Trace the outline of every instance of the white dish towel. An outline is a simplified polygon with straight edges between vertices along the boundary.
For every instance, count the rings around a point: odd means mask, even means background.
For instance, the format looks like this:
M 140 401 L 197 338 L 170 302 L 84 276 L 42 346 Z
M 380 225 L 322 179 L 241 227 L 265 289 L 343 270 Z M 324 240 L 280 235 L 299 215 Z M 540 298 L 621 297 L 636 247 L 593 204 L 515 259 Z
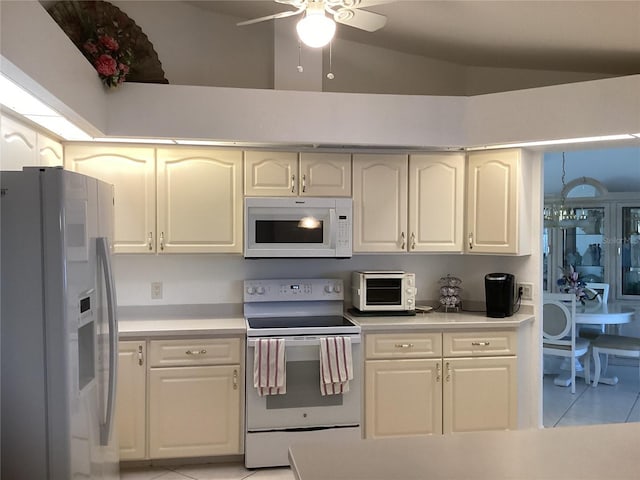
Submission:
M 254 386 L 257 390 L 259 396 L 281 394 L 286 394 L 286 372 L 285 349 L 285 338 L 262 338 L 256 340 L 254 355 Z
M 351 342 L 350 337 L 336 336 L 320 338 L 320 389 L 322 395 L 342 394 L 349 391 L 349 381 L 353 379 L 353 368 Z

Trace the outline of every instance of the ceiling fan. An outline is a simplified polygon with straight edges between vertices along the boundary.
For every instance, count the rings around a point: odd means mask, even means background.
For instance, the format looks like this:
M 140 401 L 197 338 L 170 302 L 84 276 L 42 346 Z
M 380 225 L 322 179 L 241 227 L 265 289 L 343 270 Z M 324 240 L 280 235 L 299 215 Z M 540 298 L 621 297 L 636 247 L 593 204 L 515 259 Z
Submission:
M 290 10 L 237 23 L 238 26 L 249 25 L 268 20 L 289 17 L 305 13 L 303 18 L 297 25 L 298 34 L 303 43 L 315 48 L 324 46 L 329 43 L 335 32 L 335 22 L 371 32 L 381 29 L 386 24 L 387 18 L 383 15 L 360 9 L 362 8 L 380 4 L 390 3 L 395 0 L 273 0 L 277 3 L 293 6 L 296 10 Z

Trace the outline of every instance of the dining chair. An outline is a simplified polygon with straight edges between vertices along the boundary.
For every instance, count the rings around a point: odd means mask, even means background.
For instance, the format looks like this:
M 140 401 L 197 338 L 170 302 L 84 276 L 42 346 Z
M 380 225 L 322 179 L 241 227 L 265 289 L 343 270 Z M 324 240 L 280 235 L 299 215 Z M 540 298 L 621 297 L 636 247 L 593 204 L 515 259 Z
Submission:
M 640 359 L 640 338 L 626 336 L 605 334 L 598 337 L 592 341 L 592 351 L 595 368 L 593 383 L 593 387 L 597 386 L 602 372 L 606 372 L 606 364 L 604 369 L 601 368 L 600 354 L 605 354 L 605 357 L 610 354 L 625 357 L 636 358 Z M 640 363 L 639 365 L 639 376 L 640 374 Z
M 590 282 L 585 284 L 585 289 L 588 290 L 587 294 L 595 294 L 595 298 L 590 302 L 604 303 L 605 305 L 608 301 L 609 291 L 609 284 L 605 283 L 598 283 Z M 584 325 L 580 326 L 578 336 L 592 340 L 600 335 L 605 333 L 605 325 Z
M 576 361 L 581 357 L 585 356 L 585 365 L 584 369 L 586 384 L 590 383 L 590 361 L 589 357 L 590 343 L 588 339 L 576 337 L 576 321 L 575 317 L 576 307 L 576 296 L 572 293 L 567 294 L 545 293 L 543 297 L 543 310 L 542 314 L 543 332 L 543 354 L 569 358 L 571 366 L 571 375 L 570 379 L 571 393 L 575 394 Z

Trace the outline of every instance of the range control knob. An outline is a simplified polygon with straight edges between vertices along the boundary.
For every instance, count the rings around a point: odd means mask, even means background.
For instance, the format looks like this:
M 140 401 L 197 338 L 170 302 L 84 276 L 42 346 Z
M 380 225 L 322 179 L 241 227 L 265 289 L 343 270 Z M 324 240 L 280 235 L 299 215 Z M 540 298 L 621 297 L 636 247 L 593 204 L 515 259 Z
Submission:
M 247 287 L 246 291 L 248 295 L 253 295 L 255 292 L 255 288 L 251 286 Z
M 256 293 L 259 295 L 263 295 L 265 292 L 265 291 L 264 287 L 260 286 L 259 285 L 256 289 Z
M 325 285 L 324 290 L 326 293 L 332 293 L 334 291 L 334 287 L 330 284 L 326 284 L 328 285 Z
M 336 284 L 334 287 L 334 291 L 337 293 L 340 293 L 341 289 L 341 288 L 340 284 Z

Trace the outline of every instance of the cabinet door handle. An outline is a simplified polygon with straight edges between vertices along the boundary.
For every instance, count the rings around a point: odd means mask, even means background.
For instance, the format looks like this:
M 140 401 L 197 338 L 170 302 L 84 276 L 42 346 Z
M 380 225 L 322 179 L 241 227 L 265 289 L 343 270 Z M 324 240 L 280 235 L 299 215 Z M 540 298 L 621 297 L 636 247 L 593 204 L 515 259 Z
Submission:
M 302 177 L 302 193 L 305 193 L 306 191 L 306 175 L 305 173 Z
M 203 355 L 207 353 L 207 351 L 206 349 L 203 349 L 199 350 L 187 350 L 185 353 L 188 355 Z
M 236 369 L 234 369 L 233 374 L 233 389 L 236 390 L 238 389 L 238 370 Z
M 160 248 L 162 252 L 164 249 L 164 232 L 161 232 L 160 239 Z
M 488 341 L 484 341 L 482 342 L 478 341 L 474 341 L 473 343 L 472 341 L 472 346 L 489 346 L 490 344 L 490 342 Z
M 294 193 L 295 193 L 295 175 L 292 175 L 291 178 L 291 192 Z
M 409 247 L 413 250 L 415 250 L 416 244 L 415 238 L 415 234 L 413 231 L 411 234 L 411 247 Z
M 447 370 L 446 379 L 444 379 L 448 382 L 450 381 L 451 375 L 451 369 L 450 364 L 448 361 L 446 364 L 446 372 Z
M 398 348 L 406 349 L 409 348 L 413 348 L 414 346 L 415 345 L 411 343 L 408 343 L 404 344 L 395 344 L 395 347 Z
M 403 232 L 401 232 L 401 249 L 404 250 L 405 248 L 405 233 Z
M 436 365 L 436 382 L 440 382 L 441 378 L 441 367 L 439 361 Z
M 469 247 L 470 251 L 473 247 L 473 233 L 471 232 L 468 237 Z
M 148 239 L 148 250 L 153 250 L 153 232 L 149 232 Z
M 138 345 L 138 351 L 137 349 L 138 359 L 138 365 L 142 366 L 144 364 L 143 347 L 142 345 Z

